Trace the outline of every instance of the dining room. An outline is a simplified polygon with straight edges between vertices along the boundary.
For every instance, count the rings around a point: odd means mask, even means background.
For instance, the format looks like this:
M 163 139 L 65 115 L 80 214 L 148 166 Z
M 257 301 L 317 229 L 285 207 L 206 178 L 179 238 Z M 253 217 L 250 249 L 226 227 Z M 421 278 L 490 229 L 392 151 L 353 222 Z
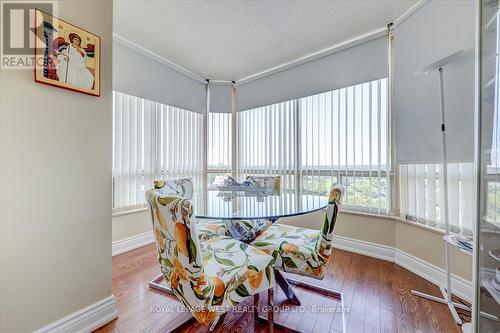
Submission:
M 500 126 L 500 8 L 495 0 L 249 1 L 201 0 L 80 0 L 36 1 L 2 1 L 2 65 L 0 75 L 0 332 L 88 332 L 109 333 L 206 332 L 495 333 L 500 329 Z M 17 38 L 34 42 L 34 64 L 22 68 L 6 46 Z
M 474 3 L 453 3 L 452 9 L 433 2 L 381 2 L 372 3 L 303 3 L 231 4 L 145 3 L 139 11 L 132 1 L 115 4 L 114 41 L 113 266 L 114 292 L 121 315 L 111 327 L 123 330 L 165 331 L 249 330 L 357 332 L 460 331 L 460 326 L 471 321 L 469 280 L 472 275 L 472 257 L 457 247 L 443 248 L 446 231 L 442 197 L 443 182 L 438 127 L 429 131 L 429 121 L 439 115 L 439 91 L 432 88 L 439 83 L 436 76 L 415 73 L 455 50 L 474 48 Z M 473 192 L 472 126 L 463 128 L 460 138 L 452 127 L 448 134 L 449 168 L 448 185 L 459 197 L 447 201 L 453 233 L 472 236 L 473 212 L 462 205 Z M 464 81 L 452 94 L 462 91 L 461 98 L 446 100 L 455 111 L 446 122 L 454 125 L 457 116 L 473 120 L 473 52 L 450 59 L 450 76 Z M 423 26 L 439 26 L 440 14 L 453 10 L 448 27 L 431 38 Z M 449 303 L 461 305 L 446 308 L 446 282 L 448 271 L 454 287 Z M 171 33 L 151 35 L 164 21 Z M 425 50 L 443 39 L 447 41 L 441 48 Z M 268 266 L 262 264 L 257 253 L 268 255 Z M 339 23 L 356 13 L 356 21 Z M 429 117 L 415 117 L 427 108 Z M 148 25 L 130 25 L 131 19 Z M 418 134 L 419 144 L 408 139 Z M 197 271 L 205 273 L 200 283 Z M 131 301 L 140 294 L 142 302 Z M 290 27 L 285 32 L 275 25 Z

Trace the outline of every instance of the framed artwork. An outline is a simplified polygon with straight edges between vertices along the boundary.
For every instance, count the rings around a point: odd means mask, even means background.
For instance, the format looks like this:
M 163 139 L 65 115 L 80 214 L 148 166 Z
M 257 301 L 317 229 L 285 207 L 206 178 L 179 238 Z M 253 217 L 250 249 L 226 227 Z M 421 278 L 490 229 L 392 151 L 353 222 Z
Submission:
M 34 75 L 37 82 L 96 96 L 100 96 L 100 37 L 56 17 L 37 9 L 35 13 L 35 58 Z

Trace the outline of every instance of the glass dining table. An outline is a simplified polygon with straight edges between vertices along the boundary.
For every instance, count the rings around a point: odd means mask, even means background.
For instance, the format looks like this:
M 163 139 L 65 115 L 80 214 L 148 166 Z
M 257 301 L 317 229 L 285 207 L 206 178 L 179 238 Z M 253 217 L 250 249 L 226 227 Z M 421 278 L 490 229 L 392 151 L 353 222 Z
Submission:
M 276 192 L 220 191 L 216 189 L 211 189 L 204 191 L 199 191 L 193 195 L 192 200 L 194 211 L 194 216 L 199 220 L 206 219 L 224 221 L 229 232 L 233 238 L 246 243 L 252 242 L 258 235 L 263 226 L 262 224 L 254 223 L 254 229 L 247 230 L 240 221 L 269 221 L 273 223 L 279 219 L 285 217 L 291 217 L 305 214 L 320 210 L 327 206 L 327 197 L 322 195 L 306 193 L 290 190 L 283 190 Z
M 236 220 L 259 220 L 264 219 L 274 221 L 280 218 L 289 217 L 310 213 L 325 208 L 328 202 L 328 198 L 323 195 L 304 193 L 292 190 L 283 190 L 269 193 L 263 192 L 231 191 L 220 191 L 217 189 L 207 189 L 209 190 L 195 192 L 192 199 L 194 210 L 194 214 L 197 219 Z
M 246 243 L 253 241 L 257 233 L 251 233 L 254 237 L 249 237 L 237 229 L 238 221 L 245 220 L 266 220 L 274 223 L 280 218 L 297 216 L 311 213 L 326 208 L 329 199 L 323 195 L 292 190 L 282 190 L 274 192 L 224 191 L 214 188 L 210 188 L 203 191 L 195 191 L 191 199 L 194 211 L 193 213 L 196 219 L 224 220 L 232 237 Z M 340 294 L 329 289 L 284 276 L 276 268 L 275 273 L 276 282 L 283 291 L 289 301 L 300 306 L 300 302 L 290 285 L 294 285 L 311 288 L 318 292 L 340 299 Z M 164 292 L 171 293 L 170 288 L 158 282 L 163 278 L 161 274 L 150 283 L 150 287 Z

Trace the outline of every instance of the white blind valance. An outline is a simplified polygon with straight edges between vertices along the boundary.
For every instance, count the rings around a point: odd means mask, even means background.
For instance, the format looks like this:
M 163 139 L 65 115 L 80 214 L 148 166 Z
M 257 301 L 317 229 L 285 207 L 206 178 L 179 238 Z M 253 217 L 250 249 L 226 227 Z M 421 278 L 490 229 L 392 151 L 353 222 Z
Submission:
M 238 85 L 237 91 L 239 111 L 246 110 L 300 98 L 383 78 L 388 77 L 387 54 L 387 37 L 383 37 L 354 46 L 315 60 L 306 62 L 291 68 Z
M 441 59 L 461 50 L 466 51 L 462 57 L 444 66 L 444 90 L 446 117 L 448 161 L 453 162 L 467 162 L 473 160 L 474 104 L 474 41 L 475 3 L 471 1 L 430 1 L 395 28 L 395 95 L 397 130 L 396 137 L 398 162 L 403 164 L 422 163 L 438 163 L 442 162 L 441 139 L 441 123 L 439 81 L 439 75 L 437 71 L 426 74 L 414 75 L 417 71 Z
M 231 113 L 232 83 L 215 83 L 209 82 L 210 90 L 210 112 L 215 113 Z
M 113 45 L 113 89 L 124 93 L 165 104 L 200 113 L 203 113 L 205 109 L 205 84 L 176 70 L 171 68 L 165 64 L 144 55 L 114 40 Z

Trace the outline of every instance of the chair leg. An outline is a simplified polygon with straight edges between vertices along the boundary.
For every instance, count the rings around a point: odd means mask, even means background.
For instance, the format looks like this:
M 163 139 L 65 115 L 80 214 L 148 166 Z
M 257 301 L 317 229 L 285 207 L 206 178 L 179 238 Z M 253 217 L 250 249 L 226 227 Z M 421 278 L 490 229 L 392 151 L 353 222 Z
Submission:
M 275 327 L 290 333 L 302 333 L 298 331 L 278 323 L 274 323 L 274 306 L 273 291 L 273 287 L 268 290 L 268 305 L 267 318 L 259 315 L 259 308 L 254 308 L 254 319 L 259 322 L 263 323 L 267 323 L 268 327 L 268 332 L 273 333 Z M 254 295 L 254 305 L 258 303 L 259 299 L 259 295 Z
M 165 278 L 164 277 L 163 274 L 158 274 L 154 279 L 149 282 L 149 287 L 152 289 L 171 295 L 175 295 L 172 289 L 168 286 L 164 284 L 161 284 L 160 281 Z
M 342 297 L 342 293 L 338 291 L 325 287 L 311 283 L 294 279 L 288 277 L 284 279 L 286 279 L 287 283 L 293 285 L 304 288 L 309 289 L 327 296 L 332 297 L 340 301 Z
M 259 317 L 259 308 L 260 310 L 259 303 L 259 295 L 258 293 L 254 295 L 254 299 L 253 312 L 254 320 L 257 321 Z
M 270 333 L 273 333 L 274 331 L 274 309 L 273 292 L 273 288 L 269 288 L 268 291 L 268 303 L 269 307 L 268 316 L 268 328 Z
M 213 332 L 213 331 L 215 328 L 220 319 L 220 315 L 217 315 L 217 316 L 210 326 L 209 331 L 209 332 Z
M 274 272 L 275 272 L 275 276 L 276 282 L 282 290 L 286 296 L 287 298 L 292 304 L 300 306 L 301 305 L 300 301 L 295 294 L 294 291 L 290 285 L 287 278 L 284 277 L 279 270 L 275 269 Z

